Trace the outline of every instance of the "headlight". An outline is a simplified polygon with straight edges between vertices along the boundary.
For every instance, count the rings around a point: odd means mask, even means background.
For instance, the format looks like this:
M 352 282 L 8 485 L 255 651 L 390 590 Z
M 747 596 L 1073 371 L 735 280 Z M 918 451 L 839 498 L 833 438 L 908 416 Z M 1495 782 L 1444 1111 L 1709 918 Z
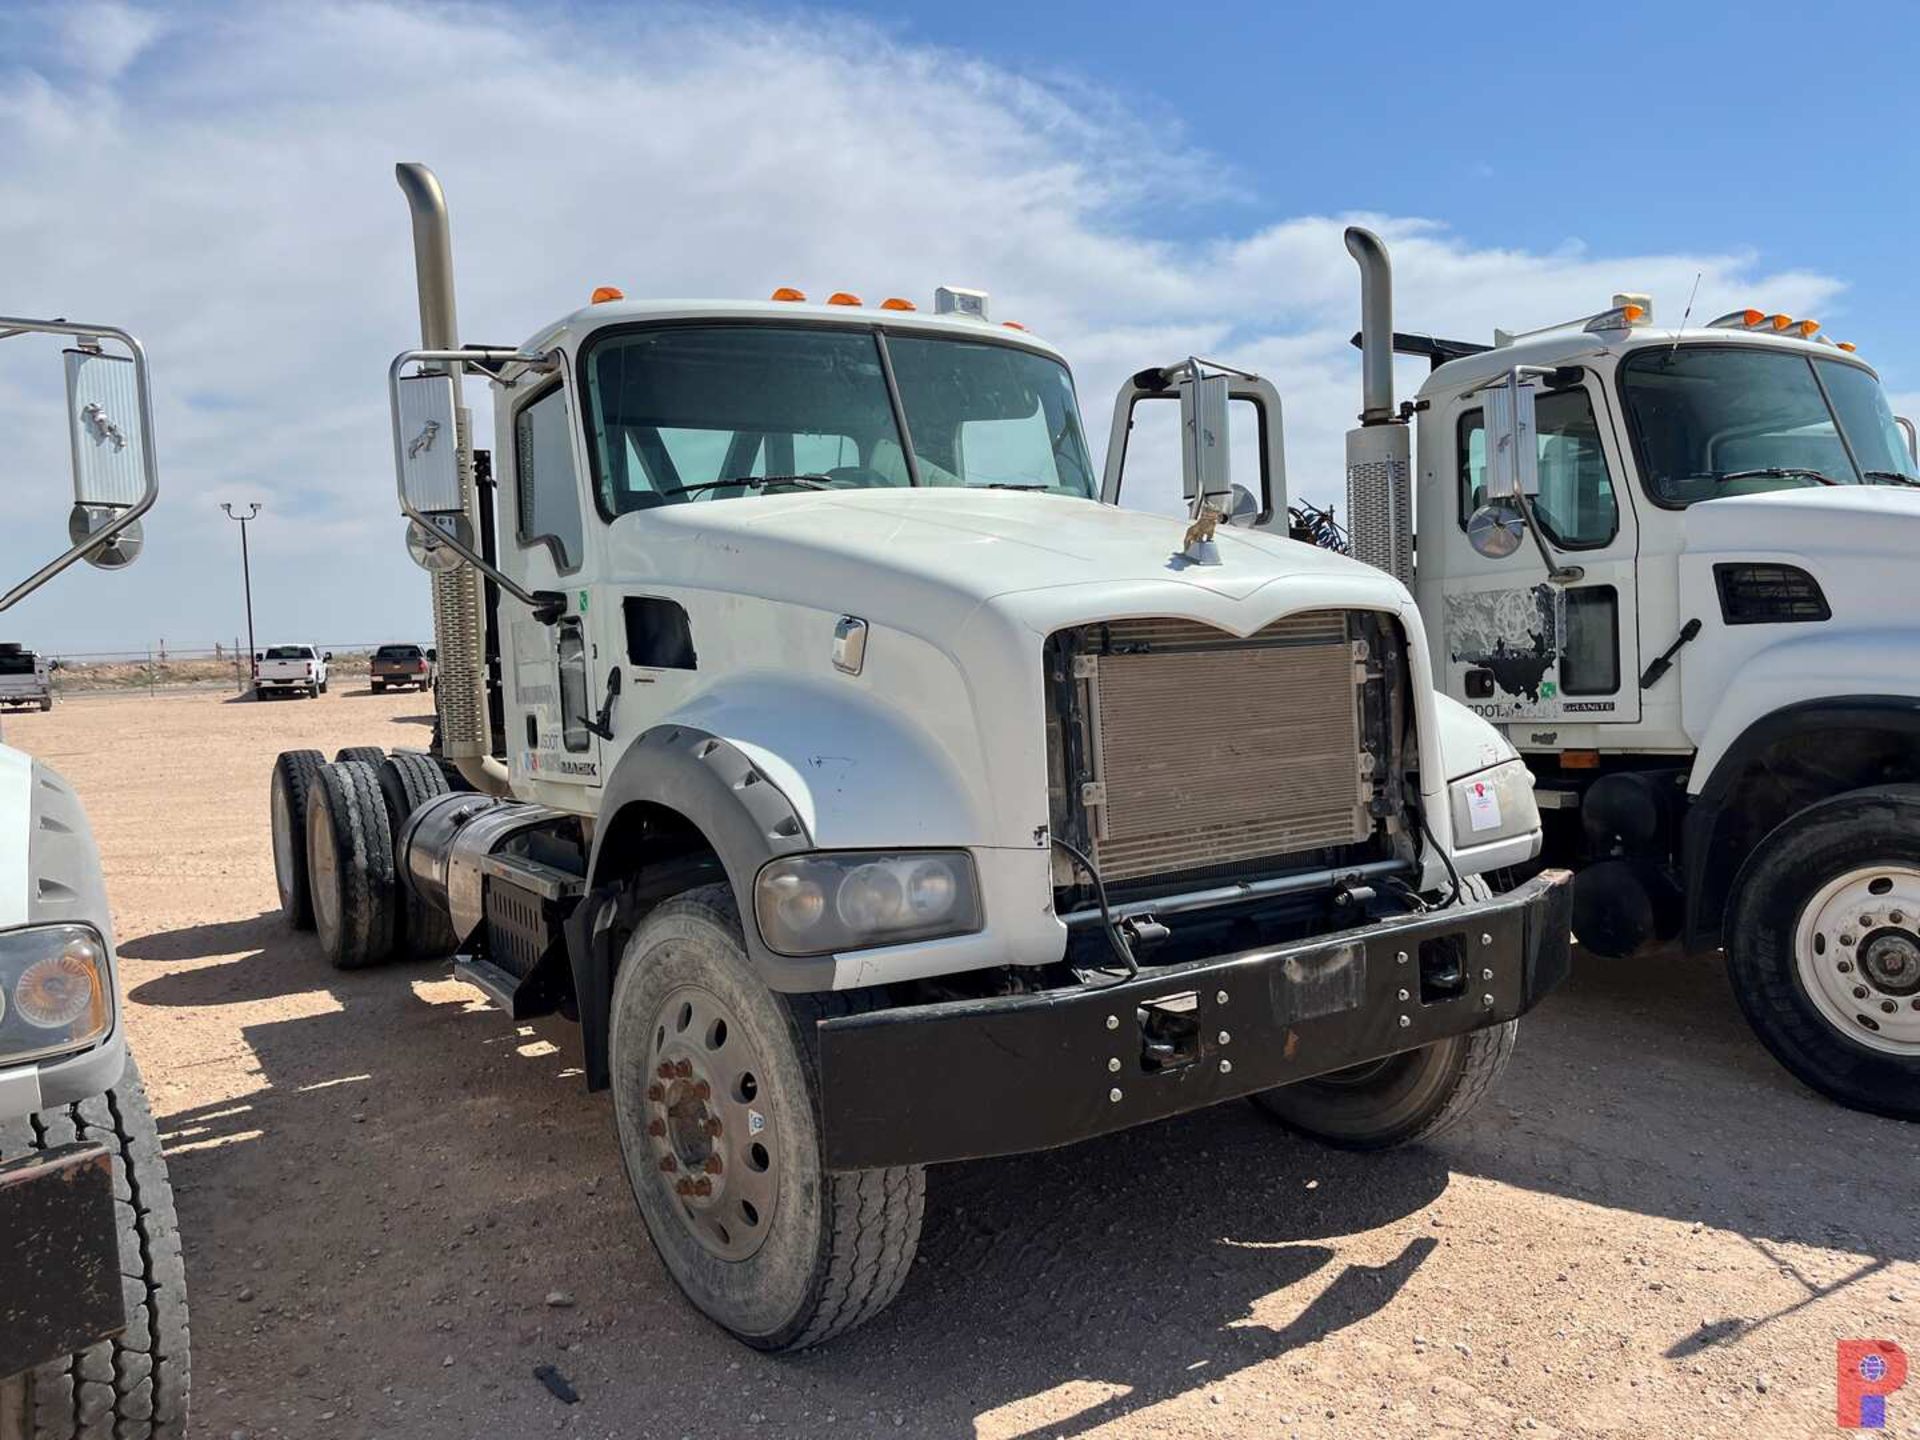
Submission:
M 1521 760 L 1515 758 L 1450 783 L 1451 803 L 1455 848 L 1464 849 L 1539 831 L 1540 821 L 1531 775 Z
M 105 943 L 97 932 L 85 925 L 57 925 L 0 933 L 0 1065 L 39 1058 L 81 1048 L 102 1038 L 112 1025 L 112 998 Z
M 982 924 L 977 882 L 969 854 L 961 852 L 807 854 L 775 860 L 761 870 L 755 885 L 755 910 L 761 937 L 778 954 L 805 956 L 975 932 Z

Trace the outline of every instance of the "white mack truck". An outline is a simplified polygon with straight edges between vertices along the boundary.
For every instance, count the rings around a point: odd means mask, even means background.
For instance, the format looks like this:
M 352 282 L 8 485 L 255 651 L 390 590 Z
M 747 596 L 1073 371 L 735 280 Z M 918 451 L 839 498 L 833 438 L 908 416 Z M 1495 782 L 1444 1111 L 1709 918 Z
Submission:
M 1484 346 L 1394 333 L 1388 255 L 1376 236 L 1355 226 L 1346 239 L 1362 270 L 1363 416 L 1347 447 L 1352 552 L 1412 585 L 1447 694 L 1498 725 L 1533 767 L 1546 823 L 1545 863 L 1574 867 L 1575 936 L 1594 955 L 1620 958 L 1678 938 L 1690 952 L 1724 947 L 1734 991 L 1757 1036 L 1801 1081 L 1854 1108 L 1920 1119 L 1920 634 L 1910 613 L 1920 541 L 1920 477 L 1913 424 L 1894 415 L 1875 371 L 1813 321 L 1748 308 L 1679 330 L 1655 325 L 1649 297 L 1618 294 L 1605 312 Z M 1393 353 L 1426 356 L 1433 368 L 1414 401 L 1394 408 Z
M 127 1040 L 117 983 L 113 928 L 99 860 L 80 799 L 60 776 L 25 754 L 0 745 L 0 1440 L 180 1440 L 188 1415 L 189 1341 L 185 1280 L 173 1198 L 155 1124 Z M 147 366 L 140 343 L 116 327 L 0 317 L 0 340 L 29 335 L 63 336 L 75 503 L 69 521 L 70 548 L 0 597 L 2 613 L 80 559 L 103 569 L 121 569 L 139 554 L 142 517 L 159 494 Z
M 1434 694 L 1424 631 L 1406 589 L 1368 567 L 1288 539 L 1278 397 L 1264 381 L 1194 360 L 1140 374 L 1123 392 L 1105 485 L 1091 468 L 1070 375 L 1058 353 L 1019 328 L 990 322 L 982 293 L 944 289 L 931 316 L 905 301 L 628 302 L 612 289 L 514 349 L 458 343 L 445 200 L 430 171 L 398 171 L 412 207 L 423 340 L 390 370 L 399 489 L 414 556 L 434 572 L 439 746 L 370 762 L 294 751 L 275 762 L 272 823 L 283 908 L 339 965 L 439 953 L 516 1019 L 558 1011 L 580 1023 L 588 1086 L 611 1087 L 624 1165 L 646 1228 L 672 1276 L 698 1308 L 748 1343 L 773 1350 L 816 1343 L 874 1316 L 901 1287 L 918 1241 L 926 1164 L 1036 1150 L 1246 1096 L 1298 1131 L 1350 1147 L 1383 1147 L 1432 1134 L 1472 1109 L 1508 1060 L 1518 1018 L 1567 971 L 1567 877 L 1550 871 L 1497 898 L 1477 876 L 1533 857 L 1540 829 L 1525 768 L 1488 725 Z M 1130 415 L 1158 403 L 1183 416 L 1191 523 L 1118 509 Z M 1258 492 L 1227 478 L 1227 416 L 1251 408 L 1261 437 Z M 461 387 L 477 374 L 493 384 L 493 452 L 472 445 Z

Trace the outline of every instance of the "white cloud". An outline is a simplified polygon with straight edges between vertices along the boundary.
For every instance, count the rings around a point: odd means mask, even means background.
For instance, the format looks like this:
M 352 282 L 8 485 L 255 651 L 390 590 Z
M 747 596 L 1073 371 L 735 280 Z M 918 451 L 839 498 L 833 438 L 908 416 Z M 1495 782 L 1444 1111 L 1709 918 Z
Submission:
M 547 12 L 361 3 L 347 6 L 208 5 L 169 16 L 112 5 L 10 21 L 12 67 L 0 65 L 0 312 L 81 315 L 124 323 L 147 339 L 156 369 L 166 489 L 142 564 L 127 575 L 66 577 L 20 613 L 25 627 L 65 644 L 205 643 L 235 629 L 238 585 L 219 499 L 264 499 L 255 552 L 262 629 L 341 641 L 425 630 L 425 581 L 405 562 L 392 501 L 383 386 L 387 360 L 416 337 L 406 212 L 391 175 L 396 159 L 431 162 L 450 191 L 465 338 L 513 343 L 603 283 L 646 295 L 762 295 L 778 284 L 924 297 L 938 282 L 973 284 L 1074 357 L 1095 447 L 1103 445 L 1110 395 L 1125 373 L 1197 350 L 1264 368 L 1288 397 L 1289 464 L 1296 491 L 1328 498 L 1340 488 L 1340 437 L 1357 406 L 1356 277 L 1336 216 L 1295 217 L 1197 242 L 1153 233 L 1171 198 L 1185 232 L 1211 210 L 1248 214 L 1227 168 L 1111 94 L 1016 76 L 960 53 L 914 47 L 857 22 L 788 23 L 730 10 Z M 1817 274 L 1764 274 L 1754 254 L 1595 256 L 1573 246 L 1549 255 L 1474 249 L 1433 220 L 1372 216 L 1395 251 L 1401 326 L 1477 338 L 1597 309 L 1614 289 L 1649 289 L 1673 319 L 1699 272 L 1701 313 L 1755 298 L 1792 310 L 1831 302 L 1839 286 Z M 51 410 L 24 411 L 19 387 L 57 382 L 46 352 L 0 358 L 0 474 L 16 496 L 31 476 L 50 497 L 0 536 L 0 563 L 18 575 L 52 549 L 59 531 L 60 436 Z

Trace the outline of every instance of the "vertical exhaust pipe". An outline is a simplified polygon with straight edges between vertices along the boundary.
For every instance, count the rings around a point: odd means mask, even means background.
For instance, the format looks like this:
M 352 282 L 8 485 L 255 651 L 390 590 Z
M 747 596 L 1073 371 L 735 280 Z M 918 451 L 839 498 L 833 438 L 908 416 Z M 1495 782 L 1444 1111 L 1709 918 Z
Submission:
M 1392 282 L 1390 261 L 1384 245 L 1374 233 L 1364 227 L 1350 226 L 1345 230 L 1345 243 L 1361 270 L 1361 335 L 1363 408 L 1360 417 L 1363 425 L 1381 424 L 1393 420 Z
M 432 577 L 434 625 L 440 666 L 435 695 L 442 753 L 476 789 L 489 794 L 508 793 L 508 771 L 491 752 L 485 653 L 485 609 L 481 575 L 468 565 Z M 434 173 L 421 163 L 399 163 L 394 173 L 411 211 L 422 350 L 454 350 L 459 348 L 449 215 L 444 193 Z M 473 471 L 470 413 L 461 401 L 461 376 L 458 367 L 449 367 L 455 391 L 461 503 L 474 535 L 482 534 Z
M 1413 510 L 1410 432 L 1407 423 L 1395 415 L 1393 391 L 1393 328 L 1391 266 L 1385 246 L 1372 231 L 1354 225 L 1345 231 L 1345 244 L 1361 269 L 1362 408 L 1359 427 L 1348 432 L 1346 439 L 1349 532 L 1354 556 L 1383 570 L 1411 588 L 1414 578 Z

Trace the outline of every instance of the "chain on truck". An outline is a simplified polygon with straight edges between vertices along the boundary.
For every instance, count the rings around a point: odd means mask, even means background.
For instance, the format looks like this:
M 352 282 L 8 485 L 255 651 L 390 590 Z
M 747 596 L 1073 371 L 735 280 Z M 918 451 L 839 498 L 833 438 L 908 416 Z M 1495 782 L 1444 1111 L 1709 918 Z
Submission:
M 1369 1149 L 1432 1134 L 1472 1109 L 1507 1062 L 1518 1018 L 1568 967 L 1567 877 L 1554 871 L 1496 898 L 1479 876 L 1535 855 L 1540 826 L 1525 768 L 1492 728 L 1434 692 L 1425 634 L 1405 587 L 1367 566 L 1288 539 L 1279 396 L 1260 378 L 1192 359 L 1142 372 L 1120 394 L 1106 477 L 1093 474 L 1069 371 L 1057 352 L 1018 326 L 993 323 L 984 293 L 945 288 L 930 315 L 904 300 L 637 302 L 610 290 L 513 349 L 459 343 L 444 196 L 424 166 L 398 171 L 412 208 L 423 342 L 390 368 L 398 488 L 414 557 L 434 573 L 438 750 L 367 760 L 294 751 L 275 762 L 272 821 L 283 908 L 340 965 L 441 954 L 515 1020 L 557 1012 L 579 1022 L 587 1085 L 610 1090 L 625 1167 L 645 1226 L 679 1287 L 721 1326 L 764 1349 L 813 1344 L 873 1316 L 900 1288 L 918 1242 L 926 1164 L 1039 1150 L 1245 1096 L 1307 1135 Z M 1142 405 L 1182 417 L 1186 520 L 1120 509 L 1131 420 Z M 1261 436 L 1257 487 L 1229 480 L 1227 426 L 1238 406 Z M 478 376 L 492 385 L 495 443 L 476 447 L 462 389 Z
M 186 1433 L 190 1345 L 184 1271 L 170 1180 L 140 1074 L 128 1049 L 110 912 L 98 856 L 79 797 L 59 775 L 21 751 L 0 745 L 0 1438 L 31 1440 L 110 1435 L 126 1440 L 177 1440 Z M 0 597 L 3 613 L 79 560 L 109 571 L 126 567 L 141 551 L 141 519 L 159 495 L 150 386 L 144 350 L 134 337 L 116 327 L 0 317 L 0 337 L 61 336 L 74 495 L 68 549 Z
M 1376 236 L 1356 227 L 1346 239 L 1362 270 L 1363 415 L 1347 446 L 1352 551 L 1412 586 L 1434 643 L 1445 693 L 1498 724 L 1534 768 L 1546 821 L 1545 861 L 1574 868 L 1574 932 L 1589 953 L 1624 958 L 1678 939 L 1689 952 L 1723 948 L 1737 1000 L 1760 1039 L 1802 1081 L 1851 1107 L 1920 1119 L 1920 674 L 1911 602 L 1920 513 L 1914 425 L 1893 412 L 1875 371 L 1815 321 L 1749 308 L 1677 330 L 1654 325 L 1651 298 L 1624 293 L 1596 315 L 1484 345 L 1394 333 L 1388 255 Z M 1432 369 L 1412 403 L 1393 406 L 1394 353 L 1427 357 Z

